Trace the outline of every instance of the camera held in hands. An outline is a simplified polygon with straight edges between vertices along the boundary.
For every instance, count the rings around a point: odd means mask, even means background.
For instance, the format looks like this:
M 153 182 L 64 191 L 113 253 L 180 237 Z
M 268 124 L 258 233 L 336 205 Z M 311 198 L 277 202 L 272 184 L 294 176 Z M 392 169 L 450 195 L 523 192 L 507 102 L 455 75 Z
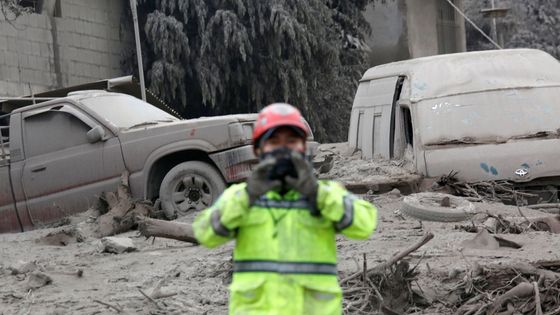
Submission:
M 260 159 L 264 159 L 270 156 L 274 157 L 276 161 L 274 166 L 268 174 L 268 179 L 271 180 L 282 180 L 282 182 L 287 175 L 293 178 L 298 178 L 297 172 L 291 158 L 292 150 L 283 147 L 274 150 L 270 152 L 264 153 Z

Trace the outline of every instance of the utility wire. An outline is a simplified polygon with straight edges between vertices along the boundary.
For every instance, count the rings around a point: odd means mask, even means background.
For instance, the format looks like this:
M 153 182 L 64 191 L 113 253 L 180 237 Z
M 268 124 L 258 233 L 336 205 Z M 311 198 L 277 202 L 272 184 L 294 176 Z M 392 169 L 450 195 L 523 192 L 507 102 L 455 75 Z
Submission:
M 497 43 L 480 28 L 463 12 L 450 0 L 446 0 L 462 17 L 466 20 L 479 32 L 495 46 L 499 49 L 503 49 L 503 47 L 502 47 Z

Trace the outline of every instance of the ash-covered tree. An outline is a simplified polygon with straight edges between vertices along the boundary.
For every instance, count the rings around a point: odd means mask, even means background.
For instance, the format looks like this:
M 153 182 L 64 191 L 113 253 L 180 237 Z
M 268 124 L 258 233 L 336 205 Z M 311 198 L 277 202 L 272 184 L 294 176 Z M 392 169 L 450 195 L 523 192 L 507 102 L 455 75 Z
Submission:
M 502 37 L 505 48 L 514 48 L 523 47 L 541 49 L 560 59 L 560 0 L 534 0 L 530 1 L 520 0 L 496 0 L 495 3 L 497 7 L 505 7 L 510 9 L 506 17 L 502 18 L 498 18 L 498 30 Z M 490 25 L 491 19 L 485 17 L 480 13 L 480 9 L 490 7 L 490 1 L 486 0 L 465 0 L 465 12 L 488 34 L 490 34 Z M 474 50 L 495 49 L 479 32 L 469 25 L 467 25 L 467 45 L 469 50 Z
M 152 1 L 140 0 L 138 9 L 142 31 L 148 87 L 171 104 L 186 117 L 246 112 L 255 112 L 268 103 L 282 101 L 291 103 L 299 107 L 312 126 L 317 138 L 323 141 L 345 140 L 351 106 L 357 82 L 363 70 L 365 44 L 362 39 L 369 28 L 361 12 L 371 0 L 158 0 Z M 129 66 L 133 66 L 134 54 L 128 56 Z
M 537 48 L 548 52 L 558 58 L 560 58 L 560 0 L 533 0 L 526 2 L 525 12 L 526 18 L 523 24 L 511 38 L 508 44 L 509 47 L 528 47 Z
M 31 13 L 31 8 L 23 6 L 21 3 L 21 0 L 0 0 L 0 11 L 2 15 L 3 20 L 10 23 L 16 19 L 21 15 Z

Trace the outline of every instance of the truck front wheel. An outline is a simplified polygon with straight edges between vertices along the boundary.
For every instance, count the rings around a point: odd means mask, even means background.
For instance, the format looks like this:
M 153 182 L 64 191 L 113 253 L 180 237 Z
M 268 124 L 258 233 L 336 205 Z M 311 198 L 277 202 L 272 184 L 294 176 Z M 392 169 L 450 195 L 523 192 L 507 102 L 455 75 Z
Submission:
M 226 187 L 225 182 L 220 174 L 213 166 L 201 161 L 189 161 L 177 165 L 170 170 L 166 175 L 163 180 L 160 187 L 160 194 L 161 206 L 167 218 L 171 219 L 189 214 L 193 214 L 210 206 L 216 200 Z

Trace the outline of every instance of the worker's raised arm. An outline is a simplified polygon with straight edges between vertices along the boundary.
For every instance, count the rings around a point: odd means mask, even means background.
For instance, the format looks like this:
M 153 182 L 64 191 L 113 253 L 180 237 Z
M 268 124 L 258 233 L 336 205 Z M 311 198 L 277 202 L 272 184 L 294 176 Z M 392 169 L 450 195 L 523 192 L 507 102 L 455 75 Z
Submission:
M 249 197 L 245 188 L 246 184 L 243 183 L 234 185 L 225 190 L 216 202 L 209 208 L 203 211 L 195 220 L 193 224 L 193 228 L 196 239 L 203 245 L 210 248 L 218 246 L 234 238 L 236 230 L 241 224 L 249 210 Z
M 319 181 L 317 196 L 317 203 L 318 209 L 324 217 L 334 222 L 335 229 L 350 238 L 359 239 L 367 239 L 374 230 L 377 224 L 377 209 L 370 203 L 357 197 L 349 192 L 341 185 L 335 182 L 329 181 Z

